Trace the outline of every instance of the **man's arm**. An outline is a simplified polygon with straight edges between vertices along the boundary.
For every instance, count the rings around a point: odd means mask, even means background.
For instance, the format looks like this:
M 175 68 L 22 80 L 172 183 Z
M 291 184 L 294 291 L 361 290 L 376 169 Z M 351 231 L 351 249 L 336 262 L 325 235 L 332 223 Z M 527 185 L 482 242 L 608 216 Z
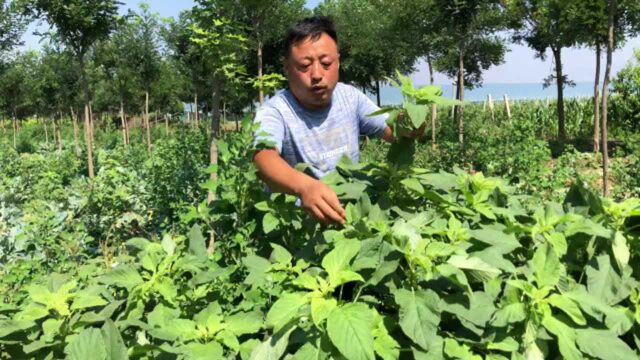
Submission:
M 254 160 L 260 176 L 263 181 L 274 191 L 287 193 L 298 196 L 301 200 L 301 205 L 304 210 L 320 221 L 326 224 L 333 222 L 341 224 L 344 224 L 346 216 L 345 210 L 341 206 L 336 194 L 329 186 L 307 175 L 292 168 L 279 154 L 276 150 L 270 149 L 265 149 L 257 152 L 254 156 Z

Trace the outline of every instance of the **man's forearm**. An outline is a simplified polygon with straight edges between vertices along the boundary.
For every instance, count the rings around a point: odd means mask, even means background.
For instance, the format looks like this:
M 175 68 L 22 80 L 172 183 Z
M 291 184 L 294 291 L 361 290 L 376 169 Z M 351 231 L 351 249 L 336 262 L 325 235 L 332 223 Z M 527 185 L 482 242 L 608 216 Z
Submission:
M 268 185 L 271 190 L 278 192 L 282 192 L 294 195 L 299 195 L 302 189 L 308 182 L 314 180 L 311 177 L 293 168 L 280 156 L 276 150 L 267 149 L 257 152 L 254 157 L 254 161 L 258 170 L 259 175 L 264 182 Z

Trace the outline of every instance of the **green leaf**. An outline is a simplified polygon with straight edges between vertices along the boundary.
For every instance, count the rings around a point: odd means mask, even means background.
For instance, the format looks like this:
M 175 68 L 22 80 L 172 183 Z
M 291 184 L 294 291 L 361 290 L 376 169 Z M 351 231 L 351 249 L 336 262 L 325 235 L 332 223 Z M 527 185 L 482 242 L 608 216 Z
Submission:
M 630 274 L 631 270 L 627 268 L 623 269 L 625 277 L 621 277 L 615 269 L 614 269 L 609 255 L 604 254 L 591 261 L 586 268 L 585 272 L 587 276 L 587 287 L 590 294 L 602 300 L 610 305 L 616 304 L 627 298 L 636 284 Z
M 207 257 L 206 241 L 202 234 L 202 229 L 198 224 L 194 224 L 190 230 L 188 235 L 189 243 L 189 250 L 190 254 L 194 255 L 201 258 Z
M 17 332 L 23 331 L 35 326 L 35 322 L 27 320 L 14 320 L 0 319 L 0 338 L 2 338 Z
M 345 282 L 340 275 L 343 275 L 342 271 L 348 269 L 350 261 L 358 254 L 361 246 L 360 242 L 356 240 L 343 240 L 336 243 L 335 248 L 326 255 L 325 256 L 322 261 L 322 266 L 329 275 L 329 282 L 332 287 L 336 287 Z
M 418 129 L 426 120 L 426 117 L 430 110 L 430 108 L 424 105 L 417 105 L 405 102 L 403 106 L 407 112 L 407 114 L 411 120 L 411 124 L 414 129 Z
M 412 291 L 404 289 L 399 289 L 394 294 L 395 302 L 400 306 L 399 317 L 399 324 L 405 334 L 412 340 L 424 349 L 428 349 L 431 339 L 436 336 L 438 325 L 440 321 L 440 311 L 439 307 L 440 299 L 436 293 L 428 289 L 424 290 Z
M 628 265 L 630 257 L 630 252 L 629 248 L 627 244 L 627 240 L 623 234 L 619 231 L 615 233 L 614 239 L 612 245 L 612 250 L 619 269 L 624 269 Z
M 76 310 L 89 308 L 99 306 L 103 306 L 109 303 L 100 296 L 101 295 L 91 293 L 86 291 L 80 291 L 75 298 L 71 306 L 71 310 Z
M 542 325 L 551 333 L 557 337 L 558 344 L 560 352 L 565 359 L 572 360 L 579 360 L 583 359 L 581 352 L 577 349 L 575 341 L 576 341 L 576 334 L 575 330 L 556 318 L 549 314 L 544 316 L 542 320 Z
M 65 349 L 65 352 L 70 360 L 84 360 L 88 359 L 103 360 L 107 360 L 107 353 L 102 335 L 100 330 L 95 328 L 86 328 L 79 335 L 73 338 L 73 339 Z
M 280 360 L 287 348 L 290 334 L 296 328 L 293 327 L 285 332 L 276 333 L 254 348 L 250 356 L 250 360 Z
M 310 301 L 305 294 L 295 293 L 287 293 L 275 302 L 267 314 L 266 323 L 268 327 L 273 327 L 276 333 L 298 316 L 299 309 Z
M 226 328 L 238 336 L 249 334 L 256 333 L 262 328 L 263 320 L 263 315 L 258 311 L 253 311 L 249 312 L 240 312 L 229 316 L 225 318 Z
M 337 300 L 333 298 L 326 299 L 321 297 L 315 297 L 311 299 L 311 312 L 312 318 L 315 324 L 319 327 L 320 325 L 329 315 L 337 306 Z
M 374 350 L 373 349 L 374 341 L 372 333 L 374 322 L 374 317 L 372 312 L 365 304 L 359 303 L 351 303 L 346 305 L 338 307 L 332 311 L 327 320 L 327 329 L 329 337 L 333 343 L 343 356 L 349 360 L 375 360 Z
M 546 243 L 542 243 L 536 251 L 531 262 L 531 264 L 538 287 L 549 286 L 553 286 L 557 285 L 560 279 L 561 271 L 561 266 L 558 256 L 551 246 Z
M 491 320 L 491 325 L 498 327 L 504 327 L 512 324 L 519 323 L 525 320 L 526 316 L 525 307 L 523 303 L 518 302 L 516 303 L 508 304 L 495 312 Z
M 161 243 L 161 245 L 164 251 L 170 256 L 174 254 L 175 252 L 176 244 L 173 238 L 173 237 L 168 234 L 165 234 Z
M 265 283 L 266 278 L 266 274 L 271 264 L 267 259 L 251 254 L 242 259 L 242 262 L 249 272 L 247 276 L 244 281 L 245 284 L 252 285 L 261 285 Z
M 448 338 L 444 340 L 445 345 L 444 346 L 444 351 L 450 358 L 464 360 L 482 360 L 481 356 L 473 354 L 473 353 L 467 345 L 460 345 L 456 340 Z
M 576 324 L 581 325 L 586 325 L 586 320 L 580 309 L 576 303 L 571 299 L 561 295 L 557 294 L 553 294 L 546 299 L 549 303 L 551 305 L 559 309 L 569 316 Z
M 381 322 L 378 327 L 374 331 L 374 351 L 378 356 L 384 360 L 398 360 L 400 352 L 400 347 L 398 343 L 388 333 L 381 320 Z
M 101 329 L 101 333 L 104 340 L 107 359 L 112 360 L 128 360 L 128 355 L 127 348 L 121 335 L 116 326 L 111 319 L 107 319 L 102 328 Z
M 596 358 L 606 360 L 624 360 L 637 358 L 636 352 L 630 348 L 627 344 L 610 331 L 606 330 L 590 329 L 580 329 L 576 331 L 577 335 L 577 343 L 582 351 Z
M 130 292 L 134 287 L 143 283 L 144 281 L 135 268 L 130 265 L 120 265 L 100 277 L 98 281 L 103 284 L 116 286 L 121 287 L 126 289 Z
M 519 350 L 519 344 L 515 339 L 511 337 L 507 337 L 499 342 L 492 342 L 487 345 L 487 348 L 491 350 L 498 350 L 511 353 Z
M 458 268 L 463 270 L 470 271 L 470 274 L 482 281 L 486 281 L 495 278 L 501 274 L 500 270 L 488 264 L 481 259 L 480 258 L 467 255 L 456 255 L 451 257 L 448 261 L 448 263 Z
M 499 253 L 503 254 L 507 254 L 520 247 L 521 245 L 513 234 L 507 234 L 501 231 L 496 230 L 487 228 L 482 229 L 472 230 L 471 229 L 470 234 L 471 238 L 492 246 L 494 248 L 499 249 Z
M 201 360 L 220 359 L 224 359 L 223 354 L 224 352 L 222 347 L 219 343 L 215 342 L 210 342 L 206 344 L 196 343 L 192 343 L 185 345 L 180 348 L 180 352 L 185 355 L 187 359 L 192 360 Z
M 283 247 L 277 244 L 272 243 L 270 244 L 273 249 L 273 250 L 270 257 L 270 261 L 276 263 L 286 264 L 290 264 L 293 258 L 291 254 Z
M 33 321 L 41 319 L 49 315 L 49 312 L 46 307 L 38 304 L 33 303 L 28 305 L 21 311 L 17 313 L 14 320 L 19 321 Z
M 279 219 L 274 216 L 271 212 L 267 212 L 264 216 L 262 221 L 262 225 L 264 233 L 267 234 L 271 233 L 274 230 L 278 227 L 280 223 Z

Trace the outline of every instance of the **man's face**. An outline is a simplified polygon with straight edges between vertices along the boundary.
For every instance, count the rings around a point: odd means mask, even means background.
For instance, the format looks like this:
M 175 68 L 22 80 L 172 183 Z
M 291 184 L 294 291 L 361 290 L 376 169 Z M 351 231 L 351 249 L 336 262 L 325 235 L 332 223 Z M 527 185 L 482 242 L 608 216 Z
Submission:
M 304 107 L 311 110 L 321 110 L 330 104 L 332 93 L 338 81 L 339 73 L 339 55 L 336 42 L 324 32 L 317 40 L 313 41 L 310 37 L 291 47 L 289 56 L 284 63 L 284 68 L 287 75 L 291 92 Z

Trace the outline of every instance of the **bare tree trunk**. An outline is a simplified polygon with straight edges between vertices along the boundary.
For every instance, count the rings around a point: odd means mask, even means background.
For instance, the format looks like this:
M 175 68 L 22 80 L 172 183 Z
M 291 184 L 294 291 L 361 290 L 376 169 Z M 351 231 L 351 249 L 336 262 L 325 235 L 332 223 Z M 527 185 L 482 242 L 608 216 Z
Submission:
M 594 89 L 594 129 L 593 146 L 593 150 L 595 154 L 599 153 L 600 149 L 600 115 L 599 82 L 600 77 L 601 55 L 601 46 L 599 42 L 596 46 L 596 71 Z
M 608 165 L 609 160 L 608 155 L 608 127 L 607 123 L 608 119 L 608 105 L 609 85 L 611 72 L 612 60 L 614 48 L 614 18 L 617 5 L 617 0 L 609 0 L 609 13 L 608 22 L 609 26 L 607 48 L 607 58 L 605 74 L 603 84 L 602 109 L 602 141 L 603 163 L 603 196 L 609 196 Z
M 563 147 L 566 139 L 565 119 L 564 98 L 563 94 L 564 86 L 564 78 L 562 62 L 561 55 L 561 47 L 552 47 L 552 51 L 554 55 L 555 63 L 556 79 L 558 100 L 557 102 L 558 124 L 558 137 L 562 148 Z
M 431 130 L 432 150 L 436 150 L 436 129 L 437 109 L 437 105 L 432 103 L 431 116 Z M 433 85 L 435 81 L 434 78 L 434 73 L 431 58 L 431 56 L 427 55 L 427 61 L 429 73 L 430 80 L 430 84 Z
M 263 46 L 262 39 L 258 36 L 257 47 L 258 73 L 258 77 L 261 81 L 262 80 L 263 72 Z M 264 92 L 262 86 L 260 86 L 259 89 L 259 100 L 260 104 L 264 104 Z
M 170 134 L 169 124 L 169 120 L 167 114 L 163 114 L 165 125 L 165 133 L 168 138 Z
M 95 141 L 95 120 L 92 109 L 92 101 L 90 101 L 89 104 L 89 109 L 90 129 L 90 133 L 92 145 Z
M 13 145 L 14 149 L 17 149 L 17 139 L 18 125 L 15 111 L 14 109 L 13 116 Z
M 62 145 L 61 130 L 61 125 L 62 115 L 60 111 L 58 113 L 57 120 L 53 120 L 57 122 L 56 124 L 56 128 L 57 140 L 58 149 L 61 153 L 62 149 Z
M 457 81 L 458 88 L 459 100 L 464 102 L 464 51 L 465 50 L 461 49 L 459 57 L 459 61 L 458 82 Z M 464 147 L 464 105 L 460 105 L 458 108 L 458 120 L 459 142 L 462 150 Z
M 79 146 L 78 133 L 77 118 L 72 106 L 70 106 L 70 110 L 72 119 L 73 127 L 74 144 L 75 148 L 77 157 L 78 156 L 80 155 L 80 150 Z
M 91 121 L 90 116 L 89 105 L 88 100 L 85 104 L 85 138 L 87 150 L 88 168 L 88 174 L 90 179 L 93 179 L 94 177 L 93 156 L 92 149 L 93 144 L 92 139 Z
M 223 85 L 221 81 L 214 78 L 214 86 L 212 94 L 212 111 L 211 134 L 210 157 L 210 165 L 217 165 L 218 161 L 218 152 L 216 140 L 220 134 L 220 104 L 222 96 L 222 91 Z M 215 232 L 211 229 L 208 248 L 208 253 L 211 254 L 215 251 Z M 215 192 L 209 191 L 208 194 L 208 204 L 214 201 L 216 196 Z M 213 171 L 210 175 L 210 179 L 215 182 L 217 179 L 217 173 Z
M 127 128 L 124 112 L 124 108 L 123 101 L 120 101 L 120 112 L 122 131 L 123 141 L 123 145 L 126 146 L 127 144 L 127 134 L 126 126 Z
M 44 126 L 45 138 L 45 142 L 48 146 L 49 142 L 48 130 L 45 118 L 42 118 L 43 128 Z M 38 122 L 39 118 L 36 114 L 36 122 Z
M 380 88 L 380 84 L 379 80 L 377 80 L 375 81 L 376 89 L 376 94 L 377 106 L 380 107 L 381 105 L 381 99 Z
M 147 143 L 147 147 L 148 153 L 151 153 L 151 134 L 149 122 L 149 114 L 148 110 L 149 100 L 149 92 L 145 90 L 145 108 L 144 123 L 145 123 L 147 138 L 146 136 Z
M 198 128 L 199 128 L 199 112 L 198 101 L 198 97 L 197 92 L 194 97 L 195 113 L 195 127 Z

